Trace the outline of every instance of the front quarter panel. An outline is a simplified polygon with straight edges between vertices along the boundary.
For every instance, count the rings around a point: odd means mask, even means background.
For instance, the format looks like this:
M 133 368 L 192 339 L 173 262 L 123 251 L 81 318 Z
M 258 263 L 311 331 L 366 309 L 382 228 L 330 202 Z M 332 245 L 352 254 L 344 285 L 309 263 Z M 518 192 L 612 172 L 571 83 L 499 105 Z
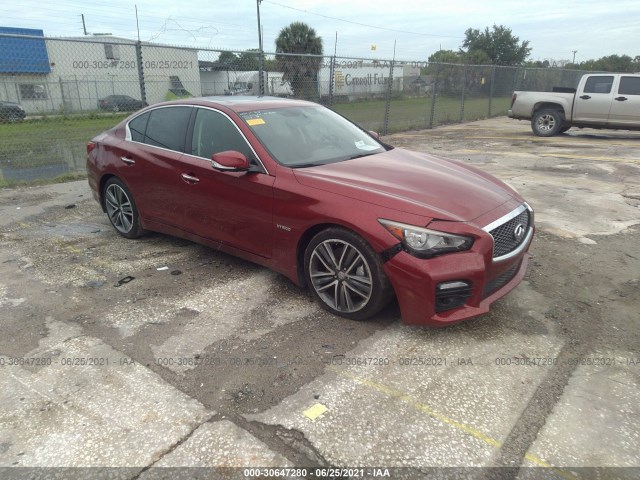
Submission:
M 378 221 L 379 218 L 386 218 L 405 223 L 426 226 L 432 219 L 428 217 L 400 212 L 329 192 L 301 185 L 296 179 L 291 169 L 279 165 L 274 186 L 274 243 L 273 268 L 283 273 L 299 285 L 304 283 L 298 272 L 298 256 L 303 253 L 305 242 L 319 228 L 335 225 L 351 230 L 365 239 L 378 254 L 399 243 Z

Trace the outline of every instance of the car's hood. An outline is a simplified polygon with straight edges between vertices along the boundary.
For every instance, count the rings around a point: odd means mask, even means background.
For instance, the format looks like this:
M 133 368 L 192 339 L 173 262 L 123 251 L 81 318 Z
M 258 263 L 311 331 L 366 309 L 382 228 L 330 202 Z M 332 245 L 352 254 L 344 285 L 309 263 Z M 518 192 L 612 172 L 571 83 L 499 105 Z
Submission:
M 470 221 L 508 201 L 516 195 L 508 186 L 486 173 L 458 162 L 397 148 L 390 151 L 357 159 L 314 167 L 294 169 L 295 176 L 301 184 L 412 214 L 453 221 Z

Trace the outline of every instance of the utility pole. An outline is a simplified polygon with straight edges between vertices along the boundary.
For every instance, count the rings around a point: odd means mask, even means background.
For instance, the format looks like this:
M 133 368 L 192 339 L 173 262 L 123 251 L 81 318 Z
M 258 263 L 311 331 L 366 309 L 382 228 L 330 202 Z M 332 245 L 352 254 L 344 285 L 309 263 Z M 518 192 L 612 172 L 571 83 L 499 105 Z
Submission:
M 259 95 L 264 95 L 264 89 L 263 66 L 263 44 L 261 24 L 260 17 L 260 4 L 262 0 L 256 0 L 257 4 L 257 18 L 258 24 L 259 46 Z
M 573 57 L 572 64 L 576 65 L 575 64 L 575 58 L 577 51 L 578 50 L 573 50 L 572 53 L 573 53 Z
M 88 35 L 86 28 L 85 20 L 84 15 L 85 14 L 81 14 L 82 21 L 84 34 L 85 36 Z

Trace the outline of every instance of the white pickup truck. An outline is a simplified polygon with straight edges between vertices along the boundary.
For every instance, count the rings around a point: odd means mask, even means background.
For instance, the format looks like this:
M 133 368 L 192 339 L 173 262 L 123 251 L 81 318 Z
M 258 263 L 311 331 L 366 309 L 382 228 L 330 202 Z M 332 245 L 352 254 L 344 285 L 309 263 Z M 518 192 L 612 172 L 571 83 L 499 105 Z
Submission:
M 628 74 L 589 74 L 582 77 L 576 90 L 564 88 L 557 88 L 552 92 L 515 91 L 512 97 L 511 106 L 507 113 L 509 117 L 520 120 L 531 120 L 533 133 L 539 136 L 548 137 L 567 131 L 570 127 L 633 130 L 640 130 L 640 75 Z

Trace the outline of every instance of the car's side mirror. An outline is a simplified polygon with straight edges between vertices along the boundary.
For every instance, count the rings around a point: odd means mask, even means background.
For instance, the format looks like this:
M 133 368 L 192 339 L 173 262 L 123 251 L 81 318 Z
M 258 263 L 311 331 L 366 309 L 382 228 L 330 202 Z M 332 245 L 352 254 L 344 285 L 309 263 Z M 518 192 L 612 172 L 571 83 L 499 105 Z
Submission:
M 379 140 L 379 134 L 377 132 L 369 130 L 368 132 L 370 136 L 377 140 Z
M 230 150 L 217 153 L 212 155 L 212 168 L 221 171 L 234 172 L 245 171 L 249 171 L 249 162 L 245 155 L 237 151 Z

